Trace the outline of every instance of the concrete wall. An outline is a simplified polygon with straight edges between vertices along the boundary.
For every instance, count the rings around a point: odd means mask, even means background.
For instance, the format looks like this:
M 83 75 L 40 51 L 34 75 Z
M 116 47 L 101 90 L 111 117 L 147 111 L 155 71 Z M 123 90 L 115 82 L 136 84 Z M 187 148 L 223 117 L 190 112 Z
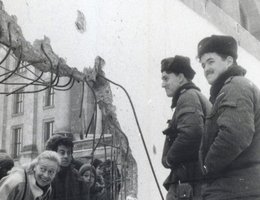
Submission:
M 160 163 L 163 144 L 164 139 L 161 132 L 166 126 L 166 120 L 170 118 L 172 114 L 170 107 L 171 100 L 166 97 L 165 93 L 161 88 L 160 62 L 162 58 L 182 54 L 190 57 L 194 68 L 197 72 L 194 82 L 208 95 L 209 87 L 204 78 L 202 70 L 196 59 L 196 44 L 204 37 L 213 34 L 222 34 L 219 30 L 180 2 L 169 0 L 112 0 L 108 1 L 100 0 L 80 0 L 76 1 L 68 0 L 64 3 L 58 0 L 49 0 L 41 1 L 28 0 L 16 2 L 15 8 L 12 1 L 5 2 L 5 8 L 9 14 L 15 14 L 26 38 L 31 41 L 37 38 L 42 38 L 44 34 L 50 37 L 54 51 L 61 56 L 66 58 L 69 65 L 80 69 L 93 65 L 95 56 L 99 55 L 106 60 L 105 72 L 107 77 L 125 87 L 128 91 L 133 101 L 155 170 L 161 185 L 169 171 L 165 170 Z M 127 134 L 133 154 L 137 162 L 138 174 L 138 200 L 148 199 L 155 200 L 160 199 L 159 193 L 156 187 L 132 112 L 131 108 L 125 95 L 119 88 L 112 86 L 114 97 L 114 103 L 117 108 L 117 116 L 123 131 Z M 259 71 L 259 61 L 240 48 L 238 63 L 247 68 L 249 77 L 260 87 Z M 75 24 L 77 10 L 81 10 L 85 14 L 87 25 L 87 31 L 82 34 L 76 31 Z

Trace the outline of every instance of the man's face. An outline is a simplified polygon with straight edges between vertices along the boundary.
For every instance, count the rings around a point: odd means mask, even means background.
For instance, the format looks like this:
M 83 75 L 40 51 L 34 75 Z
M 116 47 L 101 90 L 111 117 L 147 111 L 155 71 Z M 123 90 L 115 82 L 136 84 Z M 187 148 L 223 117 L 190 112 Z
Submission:
M 59 154 L 61 158 L 61 166 L 63 167 L 67 167 L 71 164 L 72 158 L 72 149 L 69 147 L 67 147 L 63 145 L 59 145 L 57 151 L 58 155 Z
M 49 185 L 55 177 L 56 174 L 58 170 L 58 163 L 54 161 L 47 159 L 41 159 L 37 165 L 35 166 L 34 170 L 34 174 L 36 181 L 39 185 L 44 187 L 45 186 Z
M 169 73 L 169 74 L 164 71 L 162 73 L 162 86 L 165 90 L 166 91 L 166 95 L 169 97 L 174 97 L 175 94 L 177 90 L 180 86 L 179 79 L 178 75 L 177 75 L 173 73 Z
M 221 57 L 216 53 L 206 53 L 202 55 L 200 59 L 200 62 L 202 66 L 204 71 L 204 75 L 210 85 L 214 84 L 214 83 L 220 75 L 224 73 L 229 67 L 232 64 L 228 58 L 224 59 Z

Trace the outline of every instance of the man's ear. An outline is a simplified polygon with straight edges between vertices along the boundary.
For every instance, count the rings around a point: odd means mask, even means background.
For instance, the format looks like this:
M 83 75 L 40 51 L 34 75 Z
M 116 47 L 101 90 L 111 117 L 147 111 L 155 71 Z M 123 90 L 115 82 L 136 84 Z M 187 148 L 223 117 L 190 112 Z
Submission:
M 228 65 L 228 67 L 232 66 L 234 62 L 234 60 L 232 56 L 227 56 L 226 60 Z
M 186 81 L 186 79 L 183 73 L 179 73 L 178 76 L 178 80 L 180 85 L 184 84 Z

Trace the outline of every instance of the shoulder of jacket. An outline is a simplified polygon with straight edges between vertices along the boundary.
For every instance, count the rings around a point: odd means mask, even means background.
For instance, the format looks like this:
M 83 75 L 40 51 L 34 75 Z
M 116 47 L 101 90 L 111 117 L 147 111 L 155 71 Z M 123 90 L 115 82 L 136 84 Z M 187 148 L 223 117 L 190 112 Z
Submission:
M 199 96 L 197 95 L 201 95 L 197 93 L 201 93 L 201 92 L 195 89 L 185 89 L 187 90 L 183 90 L 177 102 L 177 106 L 182 104 L 185 103 L 186 105 L 189 104 L 193 105 L 195 103 L 199 103 Z
M 195 89 L 183 89 L 184 90 L 181 90 L 179 99 L 180 98 L 187 98 L 193 96 L 195 96 L 196 93 L 195 92 L 199 91 Z
M 10 189 L 11 190 L 17 187 L 22 187 L 25 183 L 25 179 L 24 170 L 19 169 L 15 168 L 13 169 L 12 169 L 9 175 L 5 177 L 1 180 L 1 184 L 0 185 L 5 185 L 9 187 Z
M 252 85 L 253 87 L 253 83 L 250 80 L 243 76 L 232 76 L 234 77 L 230 77 L 225 81 L 225 85 L 229 85 L 235 87 L 240 87 L 242 85 L 247 85 L 251 87 Z
M 250 93 L 253 89 L 254 91 L 255 85 L 254 86 L 253 82 L 246 78 L 241 76 L 234 76 L 236 77 L 231 77 L 225 81 L 225 84 L 221 90 L 222 92 L 227 93 L 224 91 L 229 91 L 230 94 L 237 95 L 241 95 Z
M 237 104 L 238 100 L 241 99 L 253 99 L 255 88 L 254 84 L 248 79 L 244 77 L 240 76 L 236 76 L 234 77 L 230 77 L 230 78 L 226 80 L 225 84 L 220 91 L 217 98 L 216 97 L 216 102 L 223 103 Z

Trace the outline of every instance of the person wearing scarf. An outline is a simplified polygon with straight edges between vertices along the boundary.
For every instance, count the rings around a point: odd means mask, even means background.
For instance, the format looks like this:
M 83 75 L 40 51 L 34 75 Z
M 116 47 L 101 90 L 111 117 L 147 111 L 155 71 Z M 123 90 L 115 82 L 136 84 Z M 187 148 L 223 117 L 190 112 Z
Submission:
M 171 172 L 165 181 L 164 186 L 168 192 L 165 200 L 173 200 L 183 198 L 201 199 L 201 194 L 202 174 L 201 174 L 198 160 L 199 148 L 203 131 L 205 115 L 210 112 L 211 105 L 207 99 L 201 94 L 200 90 L 192 81 L 195 74 L 190 65 L 190 58 L 183 56 L 177 55 L 174 57 L 166 58 L 161 61 L 162 85 L 168 97 L 172 98 L 172 103 L 171 108 L 175 110 L 172 119 L 168 121 L 168 128 L 163 131 L 165 138 L 162 159 L 162 163 L 165 168 L 171 169 Z
M 250 200 L 260 199 L 260 90 L 251 81 L 244 77 L 246 73 L 245 69 L 237 64 L 237 42 L 233 37 L 221 35 L 213 35 L 200 41 L 198 45 L 198 57 L 203 68 L 205 77 L 211 86 L 210 93 L 210 100 L 213 105 L 210 115 L 207 118 L 205 124 L 205 132 L 202 138 L 202 142 L 200 150 L 200 158 L 202 170 L 206 181 L 202 193 L 203 199 L 208 200 L 233 200 L 237 199 Z
M 52 200 L 53 190 L 51 184 L 60 168 L 61 161 L 59 156 L 56 152 L 50 151 L 44 151 L 39 155 L 31 162 L 27 165 L 20 167 L 16 167 L 12 168 L 12 169 L 8 175 L 1 179 L 0 184 L 0 199 L 3 200 Z

